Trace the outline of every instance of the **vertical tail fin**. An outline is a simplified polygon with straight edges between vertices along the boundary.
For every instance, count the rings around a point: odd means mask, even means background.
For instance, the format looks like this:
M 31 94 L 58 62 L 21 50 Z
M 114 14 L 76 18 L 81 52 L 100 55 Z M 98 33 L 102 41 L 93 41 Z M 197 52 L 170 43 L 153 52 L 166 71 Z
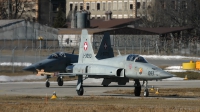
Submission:
M 91 62 L 97 60 L 94 54 L 94 53 L 92 46 L 90 37 L 91 38 L 90 36 L 89 38 L 88 31 L 86 30 L 82 30 L 81 39 L 80 45 L 79 48 L 79 56 L 78 63 L 80 63 Z
M 96 57 L 98 59 L 102 59 L 114 57 L 113 48 L 112 50 L 111 43 L 110 36 L 108 32 L 105 32 L 103 38 L 101 42 L 101 44 L 99 48 L 99 52 L 98 50 Z

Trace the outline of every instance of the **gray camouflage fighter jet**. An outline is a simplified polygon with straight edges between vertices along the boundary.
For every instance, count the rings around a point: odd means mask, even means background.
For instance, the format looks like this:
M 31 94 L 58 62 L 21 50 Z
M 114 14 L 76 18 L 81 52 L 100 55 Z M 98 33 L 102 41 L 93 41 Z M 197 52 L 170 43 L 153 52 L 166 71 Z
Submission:
M 60 52 L 58 52 L 50 55 L 48 58 L 38 62 L 29 66 L 24 68 L 23 70 L 35 72 L 39 73 L 37 74 L 38 76 L 45 75 L 47 76 L 46 85 L 46 87 L 49 87 L 50 85 L 49 79 L 53 76 L 55 75 L 59 78 L 57 78 L 57 80 L 59 86 L 63 86 L 63 80 L 64 76 L 63 76 L 56 75 L 57 73 L 57 72 L 64 73 L 66 72 L 66 67 L 70 66 L 73 63 L 77 63 L 78 61 L 78 55 L 75 55 L 72 51 L 72 54 Z M 113 50 L 111 46 L 110 35 L 107 33 L 105 33 L 103 37 L 102 41 L 100 45 L 99 51 L 97 53 L 96 58 L 98 59 L 102 59 L 114 57 L 114 55 Z M 103 86 L 107 86 L 112 82 L 118 82 L 119 85 L 124 85 L 130 80 L 127 78 L 114 78 L 110 79 L 109 77 L 107 78 L 105 78 L 102 83 Z
M 145 85 L 144 96 L 149 96 L 148 85 L 148 80 L 155 80 L 168 78 L 173 77 L 173 75 L 169 73 L 164 71 L 156 66 L 149 63 L 141 56 L 136 54 L 132 54 L 110 58 L 98 60 L 95 56 L 93 50 L 90 39 L 88 35 L 88 31 L 86 30 L 82 30 L 81 41 L 79 48 L 79 54 L 78 63 L 74 63 L 73 65 L 67 67 L 66 70 L 69 73 L 59 73 L 60 76 L 64 76 L 68 75 L 69 76 L 78 76 L 78 78 L 76 90 L 78 95 L 82 95 L 84 94 L 83 81 L 83 75 L 88 77 L 91 78 L 108 78 L 106 77 L 115 78 L 125 78 L 134 79 L 135 83 L 134 85 L 135 89 L 134 92 L 135 96 L 140 96 L 141 92 L 141 85 L 139 80 L 143 80 L 144 83 L 145 81 Z

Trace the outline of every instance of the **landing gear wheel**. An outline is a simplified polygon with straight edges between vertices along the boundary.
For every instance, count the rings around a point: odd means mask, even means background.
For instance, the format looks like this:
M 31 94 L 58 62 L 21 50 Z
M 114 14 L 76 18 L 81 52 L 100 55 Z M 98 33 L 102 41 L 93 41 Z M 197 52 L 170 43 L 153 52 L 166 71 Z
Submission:
M 108 85 L 103 85 L 103 87 L 108 87 Z
M 82 96 L 84 92 L 83 86 L 82 85 L 78 91 L 77 89 L 77 94 L 80 96 Z
M 148 97 L 149 96 L 149 92 L 148 89 L 145 89 L 144 92 L 144 97 Z
M 135 96 L 140 96 L 141 90 L 141 86 L 137 87 L 136 86 L 134 92 Z
M 63 79 L 59 77 L 57 78 L 58 86 L 63 86 Z
M 46 81 L 46 84 L 45 84 L 47 88 L 50 87 L 50 82 L 48 81 Z

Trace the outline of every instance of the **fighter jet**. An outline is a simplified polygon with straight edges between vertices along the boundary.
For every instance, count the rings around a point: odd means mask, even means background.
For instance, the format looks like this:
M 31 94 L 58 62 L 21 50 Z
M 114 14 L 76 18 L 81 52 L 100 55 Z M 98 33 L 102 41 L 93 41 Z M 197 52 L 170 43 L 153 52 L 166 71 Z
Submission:
M 73 65 L 67 67 L 66 70 L 69 73 L 59 73 L 60 76 L 67 76 L 65 75 L 72 76 L 78 76 L 77 86 L 76 88 L 77 94 L 81 96 L 82 95 L 84 94 L 83 81 L 83 76 L 87 76 L 89 78 L 125 78 L 134 79 L 135 83 L 134 85 L 135 89 L 134 92 L 135 96 L 140 96 L 141 92 L 141 87 L 140 80 L 144 80 L 142 81 L 145 82 L 144 96 L 149 96 L 148 85 L 148 80 L 155 80 L 168 78 L 173 77 L 173 75 L 169 73 L 164 71 L 156 66 L 152 64 L 147 62 L 144 57 L 141 56 L 136 54 L 130 54 L 122 56 L 118 56 L 99 60 L 95 57 L 94 53 L 89 36 L 88 35 L 88 31 L 86 30 L 82 30 L 81 38 L 81 42 L 79 48 L 79 52 L 78 63 L 74 63 Z
M 49 87 L 50 85 L 49 79 L 53 76 L 57 75 L 57 81 L 59 86 L 63 86 L 63 80 L 64 76 L 59 76 L 58 73 L 65 73 L 66 67 L 67 67 L 73 64 L 78 62 L 78 55 L 75 55 L 73 50 L 72 54 L 61 52 L 54 53 L 49 56 L 48 58 L 38 62 L 34 64 L 24 68 L 23 70 L 35 72 L 39 73 L 36 75 L 41 76 L 45 75 L 47 76 L 46 81 L 46 87 Z M 105 33 L 104 35 L 98 51 L 96 57 L 98 59 L 102 59 L 114 57 L 113 48 L 112 50 L 111 44 L 110 37 L 108 33 Z M 123 84 L 129 81 L 130 80 L 125 80 L 113 79 L 114 80 L 109 79 L 105 79 L 102 83 L 102 85 L 106 86 L 113 81 L 120 81 L 118 82 L 119 84 L 123 83 Z

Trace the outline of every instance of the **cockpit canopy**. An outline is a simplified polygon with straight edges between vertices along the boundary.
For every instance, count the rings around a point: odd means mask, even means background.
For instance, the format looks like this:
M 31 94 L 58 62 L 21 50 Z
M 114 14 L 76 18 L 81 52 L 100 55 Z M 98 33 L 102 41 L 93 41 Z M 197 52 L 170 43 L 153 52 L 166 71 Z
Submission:
M 138 55 L 132 54 L 131 54 L 127 57 L 127 61 L 131 61 L 144 63 L 148 63 L 143 57 Z
M 47 59 L 54 59 L 62 57 L 66 57 L 66 54 L 62 52 L 56 52 L 58 53 L 54 53 L 50 55 Z

